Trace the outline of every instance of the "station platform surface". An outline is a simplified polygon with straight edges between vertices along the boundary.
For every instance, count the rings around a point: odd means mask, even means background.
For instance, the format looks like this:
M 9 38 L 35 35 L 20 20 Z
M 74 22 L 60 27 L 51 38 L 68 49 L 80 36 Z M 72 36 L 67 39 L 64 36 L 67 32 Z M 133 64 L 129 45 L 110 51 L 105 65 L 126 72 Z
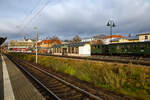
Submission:
M 32 84 L 24 75 L 16 66 L 16 65 L 9 60 L 5 55 L 1 55 L 0 58 L 0 100 L 45 100 L 45 99 L 39 92 Z

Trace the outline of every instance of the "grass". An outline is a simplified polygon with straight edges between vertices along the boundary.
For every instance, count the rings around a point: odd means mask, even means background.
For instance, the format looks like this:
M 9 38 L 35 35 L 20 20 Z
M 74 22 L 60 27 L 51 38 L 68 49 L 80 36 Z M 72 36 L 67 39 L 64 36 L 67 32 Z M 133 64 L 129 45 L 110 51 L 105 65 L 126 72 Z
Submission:
M 112 90 L 116 92 L 121 93 L 135 97 L 137 97 L 145 100 L 149 100 L 150 96 L 150 69 L 145 67 L 138 67 L 130 63 L 127 65 L 106 63 L 94 62 L 77 60 L 65 59 L 60 58 L 56 57 L 39 56 L 38 63 L 46 67 L 50 67 L 57 71 L 67 73 L 80 79 L 86 81 L 90 82 L 100 87 L 106 88 L 110 90 Z M 35 62 L 35 57 L 34 55 L 12 54 L 11 55 L 22 58 L 29 61 Z

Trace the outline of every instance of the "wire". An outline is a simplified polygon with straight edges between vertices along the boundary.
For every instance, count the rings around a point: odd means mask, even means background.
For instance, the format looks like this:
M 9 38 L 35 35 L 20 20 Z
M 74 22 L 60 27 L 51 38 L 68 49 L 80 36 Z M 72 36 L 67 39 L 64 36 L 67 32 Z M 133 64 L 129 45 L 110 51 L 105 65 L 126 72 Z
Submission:
M 36 9 L 39 8 L 40 5 L 43 5 L 41 4 L 45 2 L 41 2 L 46 0 L 40 0 L 33 8 L 30 12 L 29 14 L 24 17 L 23 21 L 20 26 L 22 26 L 18 32 L 19 33 L 23 32 L 27 24 L 28 21 L 29 23 L 28 19 L 29 21 L 32 17 L 33 15 L 34 17 L 34 11 L 36 15 Z M 29 34 L 23 33 L 25 34 L 31 36 Z M 38 5 L 38 6 L 37 7 L 37 5 Z
M 30 23 L 31 24 L 34 19 L 40 14 L 47 5 L 49 2 L 50 1 L 48 1 L 44 3 L 42 7 L 41 5 L 41 9 L 40 7 L 37 12 L 32 16 L 31 17 L 27 23 L 26 24 L 26 25 L 25 24 L 22 30 L 23 32 L 26 26 L 27 25 Z

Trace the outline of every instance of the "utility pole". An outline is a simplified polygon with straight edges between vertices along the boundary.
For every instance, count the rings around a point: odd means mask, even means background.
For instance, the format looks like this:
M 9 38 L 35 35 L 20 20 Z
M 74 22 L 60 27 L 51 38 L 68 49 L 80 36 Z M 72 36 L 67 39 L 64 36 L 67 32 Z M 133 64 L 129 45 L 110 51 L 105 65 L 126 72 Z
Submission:
M 114 22 L 114 20 L 109 20 L 107 24 L 108 27 L 109 25 L 110 29 L 111 42 L 112 44 L 112 28 L 116 26 Z
M 37 27 L 34 27 L 36 34 L 36 64 L 38 60 L 38 45 L 37 47 L 38 39 L 38 34 Z

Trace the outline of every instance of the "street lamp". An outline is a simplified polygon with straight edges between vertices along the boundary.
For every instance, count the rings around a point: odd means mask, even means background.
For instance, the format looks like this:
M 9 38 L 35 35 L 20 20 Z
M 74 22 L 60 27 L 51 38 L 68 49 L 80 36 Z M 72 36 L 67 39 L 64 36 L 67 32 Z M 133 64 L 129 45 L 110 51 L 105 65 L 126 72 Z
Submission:
M 107 24 L 108 27 L 109 25 L 110 29 L 111 42 L 112 44 L 112 28 L 116 26 L 114 20 L 109 20 Z
M 38 45 L 37 47 L 38 39 L 38 34 L 37 27 L 34 27 L 34 29 L 36 33 L 36 64 L 38 60 L 38 52 L 37 54 L 38 50 Z

